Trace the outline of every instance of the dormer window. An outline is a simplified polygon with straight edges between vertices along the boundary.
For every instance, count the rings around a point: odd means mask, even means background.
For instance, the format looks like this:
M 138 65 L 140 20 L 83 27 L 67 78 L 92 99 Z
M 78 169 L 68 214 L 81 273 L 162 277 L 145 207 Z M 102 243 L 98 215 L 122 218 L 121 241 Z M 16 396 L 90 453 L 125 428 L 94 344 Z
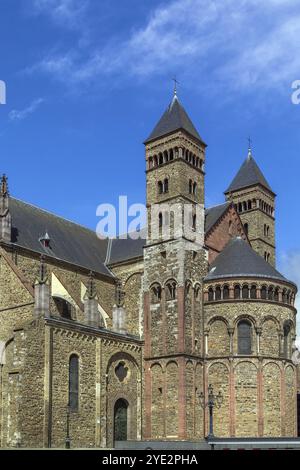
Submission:
M 44 248 L 50 248 L 50 242 L 51 240 L 47 231 L 43 236 L 39 238 L 39 242 L 41 243 Z

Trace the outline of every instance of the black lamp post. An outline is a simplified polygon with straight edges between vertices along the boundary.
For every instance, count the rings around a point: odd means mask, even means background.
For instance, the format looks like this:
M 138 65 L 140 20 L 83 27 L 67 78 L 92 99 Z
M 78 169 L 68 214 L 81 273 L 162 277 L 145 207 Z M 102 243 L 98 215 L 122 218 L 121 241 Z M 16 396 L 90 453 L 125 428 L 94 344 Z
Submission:
M 66 432 L 65 447 L 66 449 L 70 449 L 71 447 L 70 428 L 70 406 L 68 403 L 67 408 L 67 412 L 66 419 L 67 417 L 66 426 Z
M 206 439 L 210 439 L 214 438 L 213 421 L 213 411 L 215 406 L 219 409 L 223 402 L 223 397 L 221 393 L 221 391 L 219 391 L 218 395 L 215 395 L 213 390 L 213 386 L 210 384 L 208 387 L 208 400 L 206 403 L 205 398 L 205 396 L 202 391 L 199 395 L 200 402 L 201 406 L 204 410 L 207 408 L 209 409 L 209 433 Z

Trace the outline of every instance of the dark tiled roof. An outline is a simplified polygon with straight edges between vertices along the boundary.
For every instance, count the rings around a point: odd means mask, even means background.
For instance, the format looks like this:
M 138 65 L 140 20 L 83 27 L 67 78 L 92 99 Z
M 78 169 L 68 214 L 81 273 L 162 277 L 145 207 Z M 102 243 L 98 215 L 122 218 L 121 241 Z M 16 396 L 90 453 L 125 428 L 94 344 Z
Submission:
M 124 239 L 113 239 L 111 243 L 110 253 L 108 261 L 108 264 L 112 264 L 129 260 L 139 257 L 143 257 L 143 248 L 146 243 L 146 232 L 144 228 L 140 233 L 140 238 L 134 239 L 128 235 L 128 238 Z
M 17 245 L 34 251 L 43 254 L 86 268 L 95 272 L 111 276 L 111 274 L 104 265 L 107 251 L 107 240 L 100 240 L 94 231 L 81 226 L 36 207 L 13 198 L 10 198 L 10 210 L 12 218 L 12 242 Z M 51 241 L 50 248 L 44 248 L 38 239 L 44 235 L 47 230 Z
M 266 188 L 270 191 L 273 192 L 257 164 L 254 159 L 250 152 L 246 160 L 245 160 L 237 174 L 228 188 L 225 192 L 225 194 L 247 187 L 259 184 Z
M 186 112 L 182 105 L 180 103 L 176 95 L 175 95 L 171 103 L 159 121 L 150 135 L 145 142 L 146 143 L 173 132 L 182 129 L 189 133 L 190 135 L 203 142 L 200 136 Z
M 219 205 L 206 209 L 205 214 L 205 233 L 208 233 L 210 230 L 230 206 L 232 202 L 226 202 L 226 203 Z
M 238 237 L 231 240 L 211 265 L 210 270 L 205 280 L 209 280 L 232 277 L 260 277 L 286 281 L 284 277 L 258 254 L 254 251 L 248 243 L 241 238 Z

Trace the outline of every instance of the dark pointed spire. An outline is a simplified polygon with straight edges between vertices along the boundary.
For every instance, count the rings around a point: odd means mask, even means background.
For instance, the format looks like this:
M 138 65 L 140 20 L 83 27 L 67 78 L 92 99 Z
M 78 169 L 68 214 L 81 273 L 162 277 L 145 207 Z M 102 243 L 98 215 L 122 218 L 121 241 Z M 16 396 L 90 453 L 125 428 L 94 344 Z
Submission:
M 150 135 L 144 143 L 146 144 L 152 141 L 164 136 L 172 133 L 179 130 L 183 130 L 199 141 L 201 141 L 205 146 L 205 144 L 199 134 L 185 110 L 181 104 L 178 98 L 177 93 L 177 89 L 175 86 L 173 99 L 165 112 L 155 127 Z
M 253 156 L 252 151 L 251 144 L 249 143 L 248 151 L 248 155 L 246 159 L 243 163 L 235 177 L 228 188 L 225 192 L 225 194 L 231 193 L 247 187 L 258 185 L 262 186 L 274 194 L 270 186 L 257 164 Z

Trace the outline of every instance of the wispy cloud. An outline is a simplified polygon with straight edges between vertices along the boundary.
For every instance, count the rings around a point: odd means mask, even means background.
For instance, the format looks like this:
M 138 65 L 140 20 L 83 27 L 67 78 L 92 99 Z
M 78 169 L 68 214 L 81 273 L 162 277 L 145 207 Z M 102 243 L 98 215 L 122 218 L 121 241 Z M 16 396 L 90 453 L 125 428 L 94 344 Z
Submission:
M 32 69 L 46 72 L 60 81 L 75 84 L 87 84 L 102 77 L 129 78 L 136 77 L 146 80 L 155 75 L 165 75 L 178 71 L 179 75 L 194 78 L 193 85 L 204 87 L 208 79 L 214 85 L 244 91 L 250 86 L 262 88 L 278 87 L 297 78 L 300 70 L 300 57 L 297 44 L 300 33 L 300 4 L 295 0 L 238 0 L 209 1 L 205 0 L 173 0 L 153 10 L 144 26 L 130 32 L 125 40 L 117 38 L 103 46 L 72 49 L 59 54 L 51 55 L 40 62 Z M 58 3 L 73 3 L 72 0 L 62 0 Z M 52 0 L 43 0 L 48 4 Z
M 80 27 L 82 19 L 89 5 L 89 0 L 32 0 L 32 10 L 34 14 L 45 14 L 49 16 L 56 23 L 61 26 L 76 29 Z
M 14 109 L 10 111 L 8 116 L 10 121 L 15 121 L 13 122 L 20 121 L 26 119 L 29 115 L 33 114 L 40 106 L 44 101 L 44 99 L 43 98 L 39 98 L 35 100 L 29 105 L 29 106 L 21 110 L 16 110 Z
M 288 279 L 296 283 L 300 290 L 300 250 L 295 252 L 283 253 L 280 260 L 281 268 L 282 271 Z M 296 300 L 296 308 L 300 314 L 300 291 Z M 297 331 L 299 348 L 300 346 L 300 323 L 298 320 L 298 329 Z

